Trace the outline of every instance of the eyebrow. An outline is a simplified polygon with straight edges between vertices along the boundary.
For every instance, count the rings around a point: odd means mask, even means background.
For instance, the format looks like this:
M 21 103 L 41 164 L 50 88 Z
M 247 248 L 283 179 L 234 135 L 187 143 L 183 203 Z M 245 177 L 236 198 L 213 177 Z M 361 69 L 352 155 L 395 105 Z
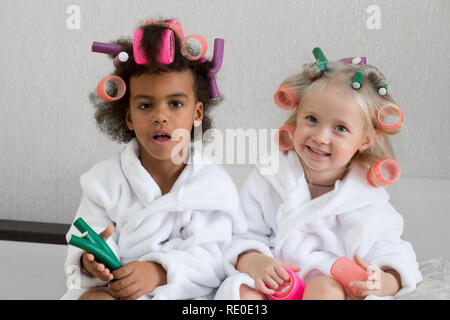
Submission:
M 165 98 L 167 99 L 181 97 L 188 99 L 189 99 L 188 95 L 182 92 L 178 92 L 166 96 Z M 139 94 L 133 98 L 133 102 L 134 101 L 138 99 L 146 99 L 151 100 L 155 98 L 151 95 Z

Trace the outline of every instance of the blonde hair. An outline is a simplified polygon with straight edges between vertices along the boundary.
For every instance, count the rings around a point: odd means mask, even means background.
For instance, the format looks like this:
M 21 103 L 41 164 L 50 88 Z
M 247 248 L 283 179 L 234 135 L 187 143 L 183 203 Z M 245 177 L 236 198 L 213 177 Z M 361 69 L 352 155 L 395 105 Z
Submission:
M 287 78 L 281 85 L 289 86 L 292 90 L 297 98 L 298 104 L 294 112 L 284 124 L 287 125 L 296 125 L 296 121 L 297 113 L 312 91 L 319 89 L 325 89 L 332 88 L 350 99 L 360 106 L 363 112 L 365 121 L 364 127 L 367 133 L 373 140 L 372 146 L 361 152 L 357 151 L 350 161 L 349 165 L 354 161 L 370 166 L 381 160 L 388 158 L 394 159 L 394 154 L 389 135 L 394 135 L 400 132 L 402 126 L 392 131 L 386 131 L 378 124 L 377 119 L 378 113 L 383 106 L 392 106 L 399 107 L 389 93 L 381 97 L 377 90 L 378 86 L 386 83 L 384 75 L 375 67 L 371 65 L 363 65 L 363 66 L 338 62 L 328 62 L 327 67 L 322 73 L 318 69 L 316 63 L 308 64 L 304 65 L 302 73 Z M 352 88 L 353 77 L 357 71 L 362 71 L 364 75 L 363 85 L 358 91 Z

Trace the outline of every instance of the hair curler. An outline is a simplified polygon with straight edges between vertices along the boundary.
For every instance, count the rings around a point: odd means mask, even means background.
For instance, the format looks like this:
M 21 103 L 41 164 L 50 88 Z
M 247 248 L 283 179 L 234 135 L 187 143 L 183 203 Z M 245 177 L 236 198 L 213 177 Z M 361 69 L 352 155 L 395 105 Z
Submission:
M 102 238 L 81 218 L 79 218 L 74 222 L 74 226 L 82 233 L 86 233 L 86 235 L 82 238 L 72 235 L 69 244 L 75 246 L 88 252 L 92 254 L 111 271 L 114 271 L 122 266 L 117 258 L 114 253 Z
M 290 86 L 286 85 L 281 85 L 276 91 L 273 98 L 275 103 L 280 109 L 285 110 L 289 110 L 295 108 L 298 103 L 298 100 L 293 90 Z
M 367 58 L 365 57 L 347 57 L 349 58 L 344 58 L 339 60 L 339 62 L 350 64 L 359 65 L 363 65 L 367 64 Z
M 126 91 L 126 85 L 124 81 L 120 77 L 112 75 L 104 78 L 98 83 L 97 88 L 97 93 L 100 98 L 106 101 L 116 101 L 122 98 L 124 95 Z M 112 81 L 116 84 L 117 88 L 117 93 L 115 97 L 112 97 L 106 93 L 105 86 L 105 85 L 108 81 Z
M 328 61 L 323 52 L 319 47 L 317 47 L 313 49 L 313 54 L 316 59 L 317 63 L 317 67 L 320 72 L 322 72 L 326 69 Z
M 115 44 L 111 44 L 99 42 L 94 41 L 91 48 L 93 53 L 94 52 L 101 53 L 110 54 L 115 56 L 122 52 L 123 50 L 122 46 Z
M 394 183 L 399 178 L 401 173 L 401 169 L 399 165 L 395 160 L 391 159 L 387 159 L 380 161 L 375 164 L 368 169 L 367 174 L 367 179 L 370 184 L 375 187 L 385 186 Z
M 168 29 L 163 32 L 162 37 L 160 41 L 160 45 L 159 52 L 156 58 L 161 63 L 165 64 L 169 64 L 173 62 L 175 49 L 175 41 L 173 31 L 170 29 Z M 134 34 L 133 41 L 133 51 L 134 59 L 137 64 L 144 65 L 148 63 L 148 59 L 145 51 L 141 45 L 142 38 L 144 33 L 144 29 L 137 29 Z
M 387 83 L 383 83 L 381 84 L 377 87 L 377 91 L 381 96 L 385 96 L 387 93 Z
M 210 79 L 210 84 L 211 90 L 210 95 L 212 99 L 219 98 L 220 96 L 215 78 L 215 74 L 216 75 L 220 69 L 223 61 L 224 47 L 224 39 L 216 38 L 214 41 L 214 49 L 212 61 L 213 67 L 209 70 L 208 75 Z M 203 63 L 207 58 L 203 58 L 198 62 Z
M 157 56 L 157 60 L 161 63 L 165 64 L 169 64 L 173 62 L 175 53 L 175 40 L 173 31 L 171 29 L 167 29 L 162 33 L 162 38 L 160 42 L 160 47 L 159 52 Z
M 207 50 L 207 42 L 202 36 L 195 34 L 187 36 L 183 39 L 182 40 L 182 46 L 181 51 L 184 56 L 188 59 L 193 61 L 197 61 L 199 60 L 206 54 Z M 202 50 L 199 55 L 195 56 L 192 55 L 188 52 L 187 47 L 187 40 L 192 38 L 195 39 L 199 41 L 202 48 Z
M 134 34 L 133 41 L 133 53 L 134 59 L 137 64 L 144 65 L 148 63 L 148 60 L 145 52 L 141 45 L 142 38 L 144 33 L 143 29 L 137 29 Z
M 349 289 L 352 294 L 356 294 L 356 289 L 358 288 L 348 286 L 351 281 L 365 281 L 368 277 L 368 273 L 360 266 L 346 257 L 342 256 L 335 261 L 332 266 L 330 270 L 331 275 L 341 284 L 348 289 Z
M 278 129 L 274 136 L 275 143 L 278 145 L 280 150 L 284 152 L 291 150 L 295 147 L 293 142 L 294 138 L 295 128 L 293 124 L 292 123 L 283 126 Z
M 290 279 L 286 281 L 276 290 L 274 294 L 267 296 L 272 300 L 302 300 L 303 294 L 306 286 L 302 279 L 293 271 L 286 267 L 283 268 L 288 272 Z
M 357 71 L 353 77 L 352 86 L 355 90 L 359 90 L 362 86 L 364 77 L 364 75 L 363 71 Z
M 404 120 L 403 112 L 398 106 L 392 105 L 386 105 L 381 108 L 377 113 L 377 122 L 383 130 L 388 132 L 393 131 L 399 128 L 402 124 Z
M 123 51 L 116 56 L 113 62 L 113 63 L 115 67 L 119 67 L 120 64 L 125 62 L 128 61 L 129 57 L 128 53 L 127 53 Z

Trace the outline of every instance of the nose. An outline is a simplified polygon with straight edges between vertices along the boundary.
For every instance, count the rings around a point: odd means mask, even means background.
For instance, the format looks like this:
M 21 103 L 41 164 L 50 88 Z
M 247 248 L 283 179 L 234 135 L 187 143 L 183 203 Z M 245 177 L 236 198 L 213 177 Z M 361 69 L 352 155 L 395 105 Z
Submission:
M 327 128 L 324 127 L 318 128 L 314 135 L 313 136 L 313 140 L 317 143 L 320 144 L 329 144 L 330 140 L 330 132 Z
M 160 124 L 167 123 L 168 119 L 168 117 L 166 113 L 165 112 L 163 107 L 157 107 L 153 116 L 153 123 L 156 124 Z

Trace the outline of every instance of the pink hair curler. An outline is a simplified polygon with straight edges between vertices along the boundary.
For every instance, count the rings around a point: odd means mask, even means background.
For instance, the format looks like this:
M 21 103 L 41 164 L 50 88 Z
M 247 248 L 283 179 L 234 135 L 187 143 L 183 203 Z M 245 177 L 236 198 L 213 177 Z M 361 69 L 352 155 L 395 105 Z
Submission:
M 360 266 L 351 260 L 344 256 L 342 256 L 335 261 L 332 266 L 330 270 L 331 275 L 341 284 L 345 287 L 350 290 L 351 293 L 355 295 L 357 288 L 348 286 L 351 281 L 365 281 L 368 277 L 367 271 Z
M 280 150 L 284 152 L 291 150 L 295 147 L 293 142 L 295 130 L 293 124 L 288 124 L 279 128 L 277 132 L 275 133 L 274 138 L 275 142 L 279 147 Z
M 274 95 L 274 100 L 277 106 L 282 109 L 284 110 L 288 110 L 292 109 L 297 105 L 298 101 L 297 97 L 296 96 L 291 87 L 290 87 L 286 85 L 281 85 L 276 91 Z
M 172 63 L 174 58 L 175 42 L 173 31 L 170 29 L 168 29 L 163 32 L 158 55 L 157 54 L 157 59 L 160 63 L 167 64 Z M 144 50 L 141 45 L 142 38 L 144 33 L 143 29 L 136 29 L 133 39 L 133 51 L 134 59 L 137 64 L 144 65 L 148 63 L 148 59 Z
M 160 48 L 159 53 L 157 57 L 158 61 L 164 64 L 168 64 L 172 63 L 174 59 L 175 45 L 175 40 L 173 31 L 171 29 L 167 29 L 162 33 L 162 38 L 160 44 Z
M 381 128 L 386 131 L 393 131 L 400 127 L 404 120 L 403 112 L 400 108 L 394 105 L 386 105 L 379 110 L 377 114 L 377 121 Z
M 167 22 L 157 22 L 150 20 L 146 20 L 145 26 L 146 25 L 153 25 L 151 24 L 162 25 L 170 28 L 174 31 L 175 31 L 181 41 L 184 37 L 183 31 L 180 23 L 176 20 L 172 19 Z
M 137 29 L 134 34 L 133 41 L 133 53 L 134 59 L 137 64 L 144 65 L 148 63 L 148 60 L 145 52 L 141 45 L 142 38 L 144 33 L 143 29 Z
M 168 25 L 172 30 L 176 32 L 180 40 L 183 40 L 184 38 L 184 36 L 182 28 L 180 23 L 176 20 L 173 19 L 169 21 Z
M 100 98 L 106 101 L 116 101 L 122 98 L 124 95 L 126 91 L 126 85 L 122 78 L 112 75 L 114 76 L 109 76 L 104 78 L 98 83 L 97 88 L 97 93 Z M 112 81 L 116 84 L 117 88 L 117 93 L 115 97 L 112 97 L 107 94 L 105 89 L 105 85 L 108 81 Z
M 367 64 L 367 58 L 365 57 L 347 57 L 349 58 L 344 58 L 339 60 L 339 62 L 350 64 L 359 65 L 363 65 Z
M 393 183 L 399 178 L 401 173 L 401 169 L 399 165 L 395 160 L 391 159 L 386 159 L 378 162 L 368 169 L 367 174 L 367 179 L 370 184 L 375 187 L 385 186 Z
M 199 60 L 206 54 L 207 50 L 207 42 L 202 36 L 195 34 L 187 36 L 183 39 L 182 40 L 182 46 L 181 51 L 184 56 L 188 59 L 193 61 L 197 61 Z M 202 50 L 199 55 L 195 56 L 192 55 L 188 52 L 187 47 L 187 40 L 192 38 L 195 39 L 199 41 L 202 47 Z
M 285 267 L 285 269 L 288 273 L 290 277 L 289 281 L 285 281 L 277 290 L 276 289 L 274 294 L 267 296 L 272 300 L 302 300 L 303 294 L 306 286 L 302 279 L 293 271 L 290 269 Z

